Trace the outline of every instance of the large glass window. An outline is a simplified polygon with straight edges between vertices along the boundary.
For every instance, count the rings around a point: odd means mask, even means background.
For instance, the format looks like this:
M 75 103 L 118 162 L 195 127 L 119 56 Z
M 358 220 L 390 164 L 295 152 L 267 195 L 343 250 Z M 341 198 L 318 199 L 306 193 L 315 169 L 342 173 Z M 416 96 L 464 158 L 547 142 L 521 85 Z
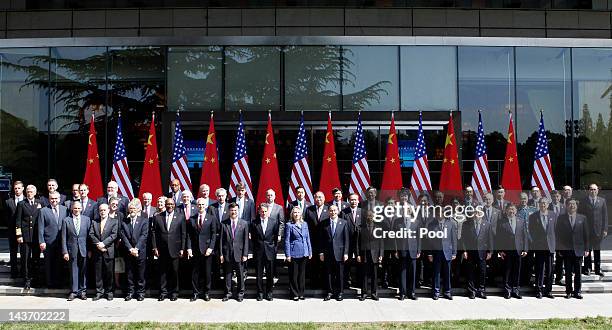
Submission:
M 457 76 L 456 47 L 418 46 L 402 46 L 401 50 L 401 99 L 403 111 L 430 110 L 439 111 L 457 109 Z
M 343 109 L 353 111 L 361 110 L 374 111 L 390 111 L 399 109 L 399 81 L 398 58 L 398 47 L 386 46 L 348 46 L 342 48 L 343 55 L 342 66 L 342 77 Z

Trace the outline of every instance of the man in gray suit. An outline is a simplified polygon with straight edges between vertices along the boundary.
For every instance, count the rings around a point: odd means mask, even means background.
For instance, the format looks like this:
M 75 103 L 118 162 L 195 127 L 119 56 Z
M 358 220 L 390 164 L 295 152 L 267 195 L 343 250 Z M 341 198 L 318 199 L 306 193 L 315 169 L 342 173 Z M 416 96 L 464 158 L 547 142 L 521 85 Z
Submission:
M 254 201 L 246 196 L 246 189 L 244 184 L 241 182 L 236 185 L 237 196 L 231 199 L 229 203 L 234 203 L 238 205 L 238 217 L 243 220 L 250 224 L 256 217 L 256 209 Z
M 90 218 L 81 215 L 81 204 L 78 200 L 71 204 L 71 215 L 63 219 L 62 226 L 62 252 L 64 260 L 69 262 L 71 273 L 71 291 L 67 301 L 71 301 L 78 297 L 82 300 L 86 300 L 86 288 L 87 260 L 88 253 L 87 246 L 90 226 L 91 222 Z
M 275 199 L 276 195 L 275 191 L 272 189 L 268 189 L 266 192 L 266 201 L 264 202 L 268 204 L 268 210 L 269 218 L 275 220 L 279 223 L 280 227 L 279 228 L 279 232 L 284 233 L 285 219 L 285 211 L 284 207 L 280 205 L 275 203 Z M 278 237 L 281 239 L 281 236 Z
M 443 297 L 452 301 L 451 286 L 451 261 L 456 259 L 458 239 L 457 238 L 458 233 L 456 222 L 449 218 L 437 217 L 437 219 L 428 223 L 427 228 L 429 232 L 444 232 L 443 238 L 429 238 L 426 242 L 429 262 L 433 262 L 433 277 L 432 296 L 434 300 L 438 300 L 442 285 L 444 289 Z M 441 285 L 440 280 L 441 276 L 444 283 Z
M 547 197 L 542 197 L 537 201 L 539 210 L 531 214 L 528 221 L 528 228 L 530 243 L 530 251 L 535 252 L 536 293 L 536 298 L 541 299 L 544 295 L 548 298 L 555 298 L 552 294 L 553 272 L 553 260 L 556 249 L 555 224 L 558 215 L 548 209 L 549 201 Z
M 521 259 L 527 255 L 528 247 L 528 235 L 526 222 L 517 216 L 517 207 L 513 204 L 507 204 L 504 217 L 497 222 L 497 232 L 495 238 L 496 249 L 499 253 L 500 258 L 503 260 L 504 268 L 504 287 L 505 291 L 504 298 L 509 300 L 511 296 L 518 299 L 522 299 L 520 292 L 520 277 Z
M 237 281 L 237 301 L 241 302 L 244 296 L 245 290 L 244 265 L 248 258 L 249 240 L 249 226 L 247 222 L 238 218 L 238 207 L 235 203 L 229 204 L 229 217 L 222 222 L 220 234 L 220 253 L 221 251 L 220 261 L 224 268 L 225 282 L 225 295 L 222 300 L 227 301 L 231 298 L 232 290 L 232 275 L 235 270 Z
M 595 274 L 599 276 L 603 276 L 601 269 L 601 258 L 600 254 L 601 250 L 601 241 L 607 236 L 608 228 L 608 216 L 606 200 L 602 197 L 598 196 L 599 188 L 596 184 L 590 184 L 589 189 L 588 198 L 581 203 L 582 209 L 580 213 L 586 216 L 588 226 L 591 229 L 589 242 L 591 243 L 589 248 L 592 252 L 594 259 L 594 266 Z M 592 261 L 590 253 L 589 255 L 585 257 L 584 264 L 582 271 L 583 275 L 589 275 L 592 267 Z
M 348 259 L 350 240 L 350 227 L 346 220 L 338 217 L 339 211 L 336 205 L 330 205 L 328 209 L 330 217 L 319 224 L 319 258 L 321 262 L 325 263 L 327 272 L 327 286 L 328 292 L 324 300 L 327 301 L 331 299 L 334 293 L 337 301 L 343 301 L 344 279 L 344 264 Z
M 403 300 L 407 297 L 412 300 L 417 300 L 415 293 L 417 277 L 416 266 L 416 259 L 420 258 L 421 250 L 421 240 L 418 234 L 421 223 L 418 220 L 416 214 L 408 214 L 407 218 L 403 213 L 402 217 L 396 218 L 393 222 L 393 231 L 408 230 L 417 234 L 412 236 L 395 239 L 395 258 L 399 258 L 400 274 L 400 281 L 399 300 Z M 401 193 L 400 200 L 403 206 L 408 206 L 408 194 Z M 404 188 L 401 192 L 407 192 Z
M 99 220 L 94 220 L 90 228 L 89 236 L 94 248 L 92 253 L 93 257 L 97 293 L 93 300 L 95 301 L 101 299 L 105 294 L 108 301 L 113 300 L 114 290 L 114 260 L 115 242 L 118 237 L 118 227 L 119 229 L 118 219 L 109 217 L 109 206 L 103 203 L 98 206 L 99 216 Z
M 67 208 L 60 204 L 60 194 L 56 191 L 49 194 L 49 205 L 41 209 L 38 220 L 38 234 L 39 246 L 44 255 L 45 273 L 48 288 L 57 288 L 61 286 L 62 274 L 61 234 L 62 222 L 67 215 Z
M 491 224 L 483 219 L 482 215 L 477 213 L 474 216 L 468 219 L 463 223 L 461 231 L 462 232 L 461 239 L 464 260 L 467 270 L 467 291 L 469 299 L 475 299 L 477 296 L 483 299 L 487 299 L 486 292 L 486 277 L 487 267 L 486 262 L 491 259 L 493 248 L 493 233 Z
M 590 230 L 588 227 L 586 216 L 577 213 L 578 205 L 578 201 L 571 198 L 567 200 L 566 207 L 567 213 L 560 215 L 557 220 L 556 231 L 556 246 L 562 256 L 564 261 L 565 275 L 566 299 L 573 297 L 577 299 L 582 299 L 581 290 L 581 275 L 580 268 L 584 256 L 589 256 L 589 238 Z M 572 275 L 574 275 L 574 279 L 572 283 Z
M 496 192 L 495 201 L 492 206 L 503 212 L 508 204 L 511 203 L 507 200 L 505 200 L 505 189 L 501 186 L 499 186 Z

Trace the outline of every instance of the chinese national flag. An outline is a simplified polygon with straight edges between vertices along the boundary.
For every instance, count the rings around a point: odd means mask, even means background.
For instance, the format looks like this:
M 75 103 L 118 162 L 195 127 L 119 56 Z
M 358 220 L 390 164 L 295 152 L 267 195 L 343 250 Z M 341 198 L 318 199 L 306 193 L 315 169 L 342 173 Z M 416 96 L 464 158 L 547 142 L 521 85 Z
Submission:
M 94 126 L 95 119 L 93 113 L 92 116 L 88 138 L 88 147 L 86 167 L 85 176 L 82 182 L 89 187 L 89 198 L 95 200 L 98 198 L 103 196 L 103 188 L 100 169 L 99 156 L 96 135 L 95 124 Z
M 271 115 L 269 114 L 266 137 L 265 138 L 265 144 L 261 168 L 258 190 L 256 198 L 256 204 L 258 205 L 266 200 L 266 191 L 271 188 L 276 192 L 275 203 L 283 206 L 284 202 L 278 168 L 274 137 L 271 120 Z
M 393 113 L 392 118 L 387 145 L 386 155 L 383 175 L 381 187 L 380 198 L 383 201 L 390 197 L 395 198 L 397 191 L 403 186 L 398 145 Z
M 206 139 L 206 144 L 201 176 L 200 185 L 205 184 L 209 185 L 210 191 L 214 193 L 217 189 L 221 187 L 217 149 L 216 136 L 213 115 L 211 114 L 209 129 Z
M 440 191 L 444 192 L 447 199 L 460 196 L 462 189 L 462 181 L 456 143 L 452 113 L 451 113 L 449 121 L 447 133 L 445 141 L 444 157 L 442 166 L 439 189 Z
M 138 196 L 142 198 L 143 193 L 148 192 L 152 194 L 154 204 L 158 197 L 163 195 L 161 183 L 160 173 L 158 152 L 156 140 L 156 134 L 154 116 L 151 123 L 147 141 L 144 164 L 141 180 L 140 190 Z
M 515 134 L 514 131 L 512 118 L 510 115 L 507 144 L 504 165 L 501 182 L 502 186 L 506 192 L 505 198 L 514 203 L 519 203 L 519 195 L 521 191 L 521 184 L 520 173 L 517 154 Z
M 328 116 L 327 131 L 325 137 L 325 144 L 320 179 L 319 190 L 325 194 L 325 199 L 327 202 L 332 201 L 333 197 L 332 192 L 333 188 L 341 188 L 339 177 L 339 173 L 336 158 L 335 146 L 331 118 L 331 111 Z

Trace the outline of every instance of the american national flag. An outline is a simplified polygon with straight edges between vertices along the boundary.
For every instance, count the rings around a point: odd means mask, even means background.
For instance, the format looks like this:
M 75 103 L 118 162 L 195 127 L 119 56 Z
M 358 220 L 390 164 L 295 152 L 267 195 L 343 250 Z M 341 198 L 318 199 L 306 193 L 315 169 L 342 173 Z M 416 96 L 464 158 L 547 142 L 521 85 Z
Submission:
M 171 180 L 178 179 L 180 183 L 180 187 L 181 191 L 187 190 L 191 190 L 192 185 L 191 182 L 190 175 L 187 163 L 186 149 L 185 149 L 183 136 L 180 121 L 180 115 L 178 110 L 176 119 L 174 139 L 172 162 L 171 173 Z
M 113 157 L 112 180 L 117 182 L 120 195 L 126 196 L 131 201 L 134 197 L 129 171 L 127 157 L 122 131 L 122 123 L 121 116 L 119 113 L 116 136 L 116 142 Z
M 248 159 L 246 147 L 246 143 L 243 120 L 242 121 L 242 116 L 240 113 L 238 132 L 231 175 L 229 193 L 231 197 L 236 197 L 236 185 L 241 182 L 245 185 L 247 197 L 253 200 L 251 176 L 248 164 Z
M 531 183 L 532 186 L 537 186 L 540 190 L 545 192 L 546 196 L 550 198 L 550 191 L 555 190 L 553 178 L 546 133 L 543 118 L 543 112 L 541 115 L 539 126 L 538 137 L 536 146 Z
M 368 165 L 367 161 L 364 137 L 361 120 L 361 115 L 359 112 L 357 130 L 355 140 L 354 150 L 352 163 L 351 180 L 349 189 L 349 193 L 357 193 L 363 200 L 365 196 L 365 190 L 371 185 Z
M 410 190 L 411 192 L 413 201 L 415 202 L 420 194 L 426 194 L 428 195 L 431 190 L 431 182 L 429 172 L 425 141 L 422 126 L 422 113 L 419 111 L 419 122 L 417 142 L 415 155 L 415 159 L 413 165 L 413 170 L 411 178 Z
M 306 142 L 306 137 L 303 116 L 302 114 L 296 144 L 293 166 L 291 174 L 288 202 L 296 201 L 297 192 L 296 187 L 301 186 L 303 187 L 306 193 L 305 199 L 311 203 L 314 203 L 314 198 L 312 192 L 312 184 L 308 161 L 308 150 Z
M 483 197 L 486 193 L 491 192 L 491 187 L 488 167 L 487 150 L 486 146 L 483 126 L 482 121 L 481 114 L 479 111 L 479 120 L 478 127 L 476 148 L 471 185 L 479 202 L 482 202 Z

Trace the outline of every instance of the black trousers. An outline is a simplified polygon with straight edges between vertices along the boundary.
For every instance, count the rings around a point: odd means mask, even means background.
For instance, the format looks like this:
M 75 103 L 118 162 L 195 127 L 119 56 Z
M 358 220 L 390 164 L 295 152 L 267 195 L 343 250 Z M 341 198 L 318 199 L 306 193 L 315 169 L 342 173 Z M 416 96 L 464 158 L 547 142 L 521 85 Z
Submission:
M 311 289 L 320 289 L 324 288 L 327 284 L 326 274 L 326 267 L 325 263 L 320 261 L 319 257 L 313 257 L 309 264 L 309 270 L 308 274 L 309 280 L 309 285 Z
M 305 284 L 306 262 L 308 260 L 305 256 L 301 258 L 291 258 L 291 261 L 289 265 L 289 277 L 290 281 L 289 285 L 291 297 L 300 297 L 304 296 Z
M 43 252 L 44 256 L 45 274 L 47 287 L 52 288 L 58 288 L 62 286 L 65 277 L 64 270 L 64 262 L 61 250 L 60 241 L 55 242 L 47 245 L 45 251 Z
M 256 276 L 257 294 L 272 294 L 273 289 L 274 285 L 275 265 L 274 264 L 275 260 L 267 260 L 266 256 L 264 255 L 256 259 Z M 266 277 L 266 282 L 265 289 L 263 282 L 264 272 Z
M 553 275 L 553 263 L 554 253 L 550 253 L 549 251 L 535 251 L 535 261 L 536 283 L 536 292 L 546 294 L 550 293 L 552 291 Z
M 105 294 L 114 293 L 114 258 L 106 258 L 100 253 L 94 251 L 93 256 L 96 288 L 97 294 Z
M 469 294 L 483 293 L 486 291 L 486 287 L 487 269 L 486 258 L 481 258 L 476 254 L 468 254 L 468 259 L 465 260 L 467 272 L 466 271 L 467 283 L 467 290 Z
M 327 268 L 327 286 L 328 294 L 342 294 L 344 291 L 344 261 L 337 261 L 331 256 L 328 257 L 332 260 L 327 259 L 325 261 Z
M 145 293 L 145 287 L 146 283 L 145 276 L 145 271 L 147 262 L 146 258 L 139 257 L 135 257 L 131 255 L 125 256 L 127 276 L 127 295 L 132 296 L 135 294 L 140 297 L 144 297 Z
M 10 263 L 11 273 L 14 277 L 18 275 L 18 262 L 17 253 L 19 249 L 19 245 L 17 242 L 17 238 L 15 229 L 16 225 L 14 220 L 9 220 L 8 227 L 8 239 L 9 243 Z
M 447 260 L 443 252 L 444 251 L 434 251 L 433 254 L 433 287 L 432 285 L 434 295 L 439 295 L 442 288 L 444 289 L 444 294 L 451 294 L 451 261 Z M 440 282 L 442 277 L 442 283 Z
M 527 252 L 527 255 L 524 257 L 522 257 L 521 264 L 521 269 L 520 282 L 524 286 L 529 286 L 530 284 L 531 278 L 534 273 L 535 258 L 534 253 L 535 252 Z
M 232 259 L 234 258 L 228 258 L 232 260 L 224 260 L 223 264 L 225 277 L 225 292 L 226 296 L 232 294 L 232 273 L 235 271 L 237 279 L 237 293 L 238 297 L 244 297 L 245 287 L 244 268 L 245 262 L 237 262 Z
M 212 272 L 212 266 L 214 255 L 212 254 L 208 256 L 202 254 L 196 255 L 193 259 L 192 276 L 191 280 L 192 284 L 193 295 L 205 294 L 209 294 L 211 290 Z M 204 279 L 204 284 L 202 287 L 202 276 Z
M 416 284 L 417 276 L 417 259 L 414 259 L 408 256 L 409 257 L 400 257 L 400 282 L 399 280 L 400 287 L 400 295 L 411 295 L 415 293 Z
M 555 259 L 554 263 L 555 269 L 555 281 L 560 281 L 563 277 L 563 256 L 558 252 L 556 252 L 555 255 Z
M 594 268 L 595 272 L 601 272 L 601 238 L 593 238 L 591 244 L 592 242 L 592 248 L 590 251 L 589 256 L 584 257 L 584 264 L 583 271 L 592 270 L 594 263 Z
M 364 295 L 368 293 L 373 295 L 377 294 L 378 278 L 378 267 L 379 265 L 378 260 L 373 260 L 370 253 L 366 251 L 365 259 L 361 263 L 361 275 L 362 279 L 361 288 L 361 294 Z M 369 293 L 368 290 L 368 281 L 369 283 Z
M 36 272 L 36 263 L 37 265 L 39 260 L 40 254 L 40 249 L 37 243 L 29 242 L 25 242 L 20 244 L 19 245 L 20 249 L 21 267 L 22 274 L 24 278 L 26 285 L 31 285 L 32 280 Z
M 159 257 L 160 281 L 160 295 L 166 295 L 169 293 L 173 297 L 177 297 L 179 292 L 178 281 L 179 258 L 172 258 L 168 255 Z
M 520 280 L 521 258 L 520 254 L 515 251 L 507 251 L 505 255 L 503 260 L 504 266 L 504 276 L 503 280 L 505 292 L 509 294 L 513 292 L 518 292 L 520 288 Z
M 577 293 L 581 293 L 581 266 L 583 259 L 583 257 L 564 255 L 563 260 L 564 260 L 565 276 L 565 282 L 566 294 Z M 572 285 L 572 275 L 574 275 L 573 286 Z

